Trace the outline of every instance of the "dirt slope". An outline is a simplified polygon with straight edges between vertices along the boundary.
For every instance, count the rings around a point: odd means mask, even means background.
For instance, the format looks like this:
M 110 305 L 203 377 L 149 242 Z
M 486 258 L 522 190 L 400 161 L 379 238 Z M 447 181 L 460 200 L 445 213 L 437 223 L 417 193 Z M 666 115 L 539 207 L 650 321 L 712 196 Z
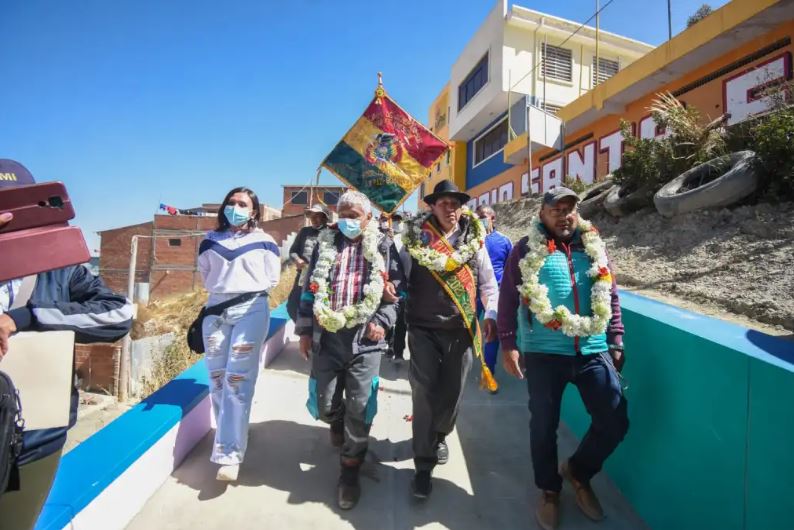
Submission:
M 617 277 L 621 286 L 691 309 L 735 321 L 779 335 L 791 335 L 794 330 L 794 202 L 775 205 L 765 204 L 718 210 L 704 210 L 667 220 L 650 208 L 619 219 L 602 212 L 592 218 L 602 233 L 617 271 Z M 538 211 L 539 199 L 523 199 L 496 207 L 498 229 L 516 241 L 525 234 L 529 218 Z

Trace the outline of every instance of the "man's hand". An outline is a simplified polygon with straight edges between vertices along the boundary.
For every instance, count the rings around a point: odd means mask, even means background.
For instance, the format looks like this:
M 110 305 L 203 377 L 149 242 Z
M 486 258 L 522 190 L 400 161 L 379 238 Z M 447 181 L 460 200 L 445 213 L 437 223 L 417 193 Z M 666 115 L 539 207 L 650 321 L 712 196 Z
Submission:
M 508 373 L 519 379 L 523 379 L 524 377 L 521 365 L 521 355 L 518 351 L 513 349 L 513 350 L 502 350 L 503 358 L 503 368 Z
M 612 361 L 616 369 L 619 373 L 622 372 L 625 361 L 624 351 L 621 349 L 616 349 L 610 348 L 609 353 L 612 359 Z
M 497 325 L 495 320 L 491 319 L 484 319 L 484 342 L 487 343 L 497 340 Z
M 299 271 L 303 269 L 306 265 L 306 262 L 302 259 L 298 258 L 294 260 L 294 263 L 296 267 Z
M 0 229 L 4 228 L 13 218 L 13 214 L 9 212 L 3 212 L 5 213 L 0 213 Z
M 396 303 L 399 299 L 394 284 L 391 282 L 386 282 L 382 296 L 382 300 L 387 303 Z
M 370 322 L 367 326 L 367 338 L 373 341 L 378 342 L 385 338 L 385 332 L 384 328 L 377 324 Z
M 17 331 L 16 325 L 13 319 L 6 314 L 2 314 L 0 317 L 0 360 L 7 354 L 8 350 L 10 336 Z
M 299 350 L 303 358 L 308 361 L 312 345 L 312 335 L 301 335 L 299 342 Z

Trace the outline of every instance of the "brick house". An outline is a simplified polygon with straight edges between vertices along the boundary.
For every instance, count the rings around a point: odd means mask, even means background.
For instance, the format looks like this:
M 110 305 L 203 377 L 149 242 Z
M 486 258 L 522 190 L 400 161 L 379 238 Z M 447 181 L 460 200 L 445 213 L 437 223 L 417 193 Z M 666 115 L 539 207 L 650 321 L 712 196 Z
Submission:
M 319 202 L 327 206 L 335 213 L 338 200 L 341 195 L 347 188 L 343 186 L 303 186 L 283 185 L 283 202 L 282 217 L 289 217 L 299 215 L 303 215 L 304 209 L 308 207 L 310 202 L 310 194 L 312 204 Z
M 132 237 L 139 235 L 136 265 L 135 283 L 149 283 L 149 299 L 161 298 L 173 294 L 188 292 L 201 287 L 201 278 L 196 267 L 199 246 L 206 233 L 216 227 L 219 204 L 204 204 L 201 208 L 191 209 L 199 215 L 154 215 L 153 221 L 101 231 L 99 274 L 110 288 L 117 292 L 126 293 L 127 287 Z M 282 219 L 278 210 L 262 204 L 263 222 L 259 225 L 280 243 L 292 232 L 299 230 L 303 225 L 303 215 L 291 218 Z

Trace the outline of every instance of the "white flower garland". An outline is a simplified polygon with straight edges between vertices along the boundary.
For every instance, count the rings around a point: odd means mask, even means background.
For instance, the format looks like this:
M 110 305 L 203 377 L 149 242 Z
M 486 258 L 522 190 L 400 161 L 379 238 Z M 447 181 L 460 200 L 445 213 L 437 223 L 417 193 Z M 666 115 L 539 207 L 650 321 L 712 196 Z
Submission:
M 591 291 L 591 308 L 593 316 L 587 317 L 571 313 L 563 304 L 553 309 L 548 294 L 548 288 L 539 282 L 539 272 L 548 257 L 555 249 L 553 240 L 548 240 L 546 235 L 540 230 L 541 222 L 539 218 L 534 218 L 529 234 L 527 255 L 518 263 L 524 281 L 517 289 L 538 321 L 545 326 L 555 329 L 560 329 L 566 336 L 589 336 L 604 333 L 612 315 L 611 306 L 611 297 L 612 277 L 608 265 L 605 245 L 592 223 L 579 217 L 578 224 L 586 254 L 590 257 L 592 265 L 587 274 L 594 279 Z
M 375 223 L 370 222 L 363 234 L 363 249 L 364 257 L 370 264 L 369 282 L 363 287 L 364 298 L 357 304 L 347 306 L 337 312 L 331 309 L 329 290 L 329 276 L 338 254 L 334 242 L 336 231 L 329 228 L 323 229 L 318 238 L 319 251 L 318 259 L 310 280 L 310 289 L 314 295 L 313 313 L 323 328 L 333 333 L 345 327 L 350 328 L 369 322 L 380 305 L 384 288 L 385 261 L 378 250 L 379 232 Z
M 407 229 L 406 246 L 411 256 L 422 266 L 436 272 L 449 272 L 454 271 L 470 261 L 475 254 L 484 246 L 485 232 L 478 218 L 467 209 L 461 215 L 469 218 L 472 228 L 469 237 L 456 249 L 449 256 L 428 246 L 428 242 L 422 239 L 422 227 L 433 214 L 429 213 L 421 216 L 417 220 L 409 225 Z

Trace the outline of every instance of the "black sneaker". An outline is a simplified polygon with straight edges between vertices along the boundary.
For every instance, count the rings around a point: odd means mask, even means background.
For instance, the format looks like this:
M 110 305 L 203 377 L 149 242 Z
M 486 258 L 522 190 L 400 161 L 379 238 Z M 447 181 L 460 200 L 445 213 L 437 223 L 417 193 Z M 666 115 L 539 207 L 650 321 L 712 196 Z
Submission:
M 340 509 L 345 510 L 349 510 L 355 507 L 359 500 L 361 492 L 359 480 L 359 466 L 342 466 L 337 491 L 337 503 Z
M 447 463 L 449 459 L 449 450 L 444 438 L 442 435 L 439 435 L 439 439 L 436 446 L 436 451 L 437 461 L 438 465 L 443 465 Z
M 413 496 L 418 499 L 425 500 L 429 497 L 432 490 L 431 473 L 430 471 L 419 471 L 415 473 L 412 483 Z

